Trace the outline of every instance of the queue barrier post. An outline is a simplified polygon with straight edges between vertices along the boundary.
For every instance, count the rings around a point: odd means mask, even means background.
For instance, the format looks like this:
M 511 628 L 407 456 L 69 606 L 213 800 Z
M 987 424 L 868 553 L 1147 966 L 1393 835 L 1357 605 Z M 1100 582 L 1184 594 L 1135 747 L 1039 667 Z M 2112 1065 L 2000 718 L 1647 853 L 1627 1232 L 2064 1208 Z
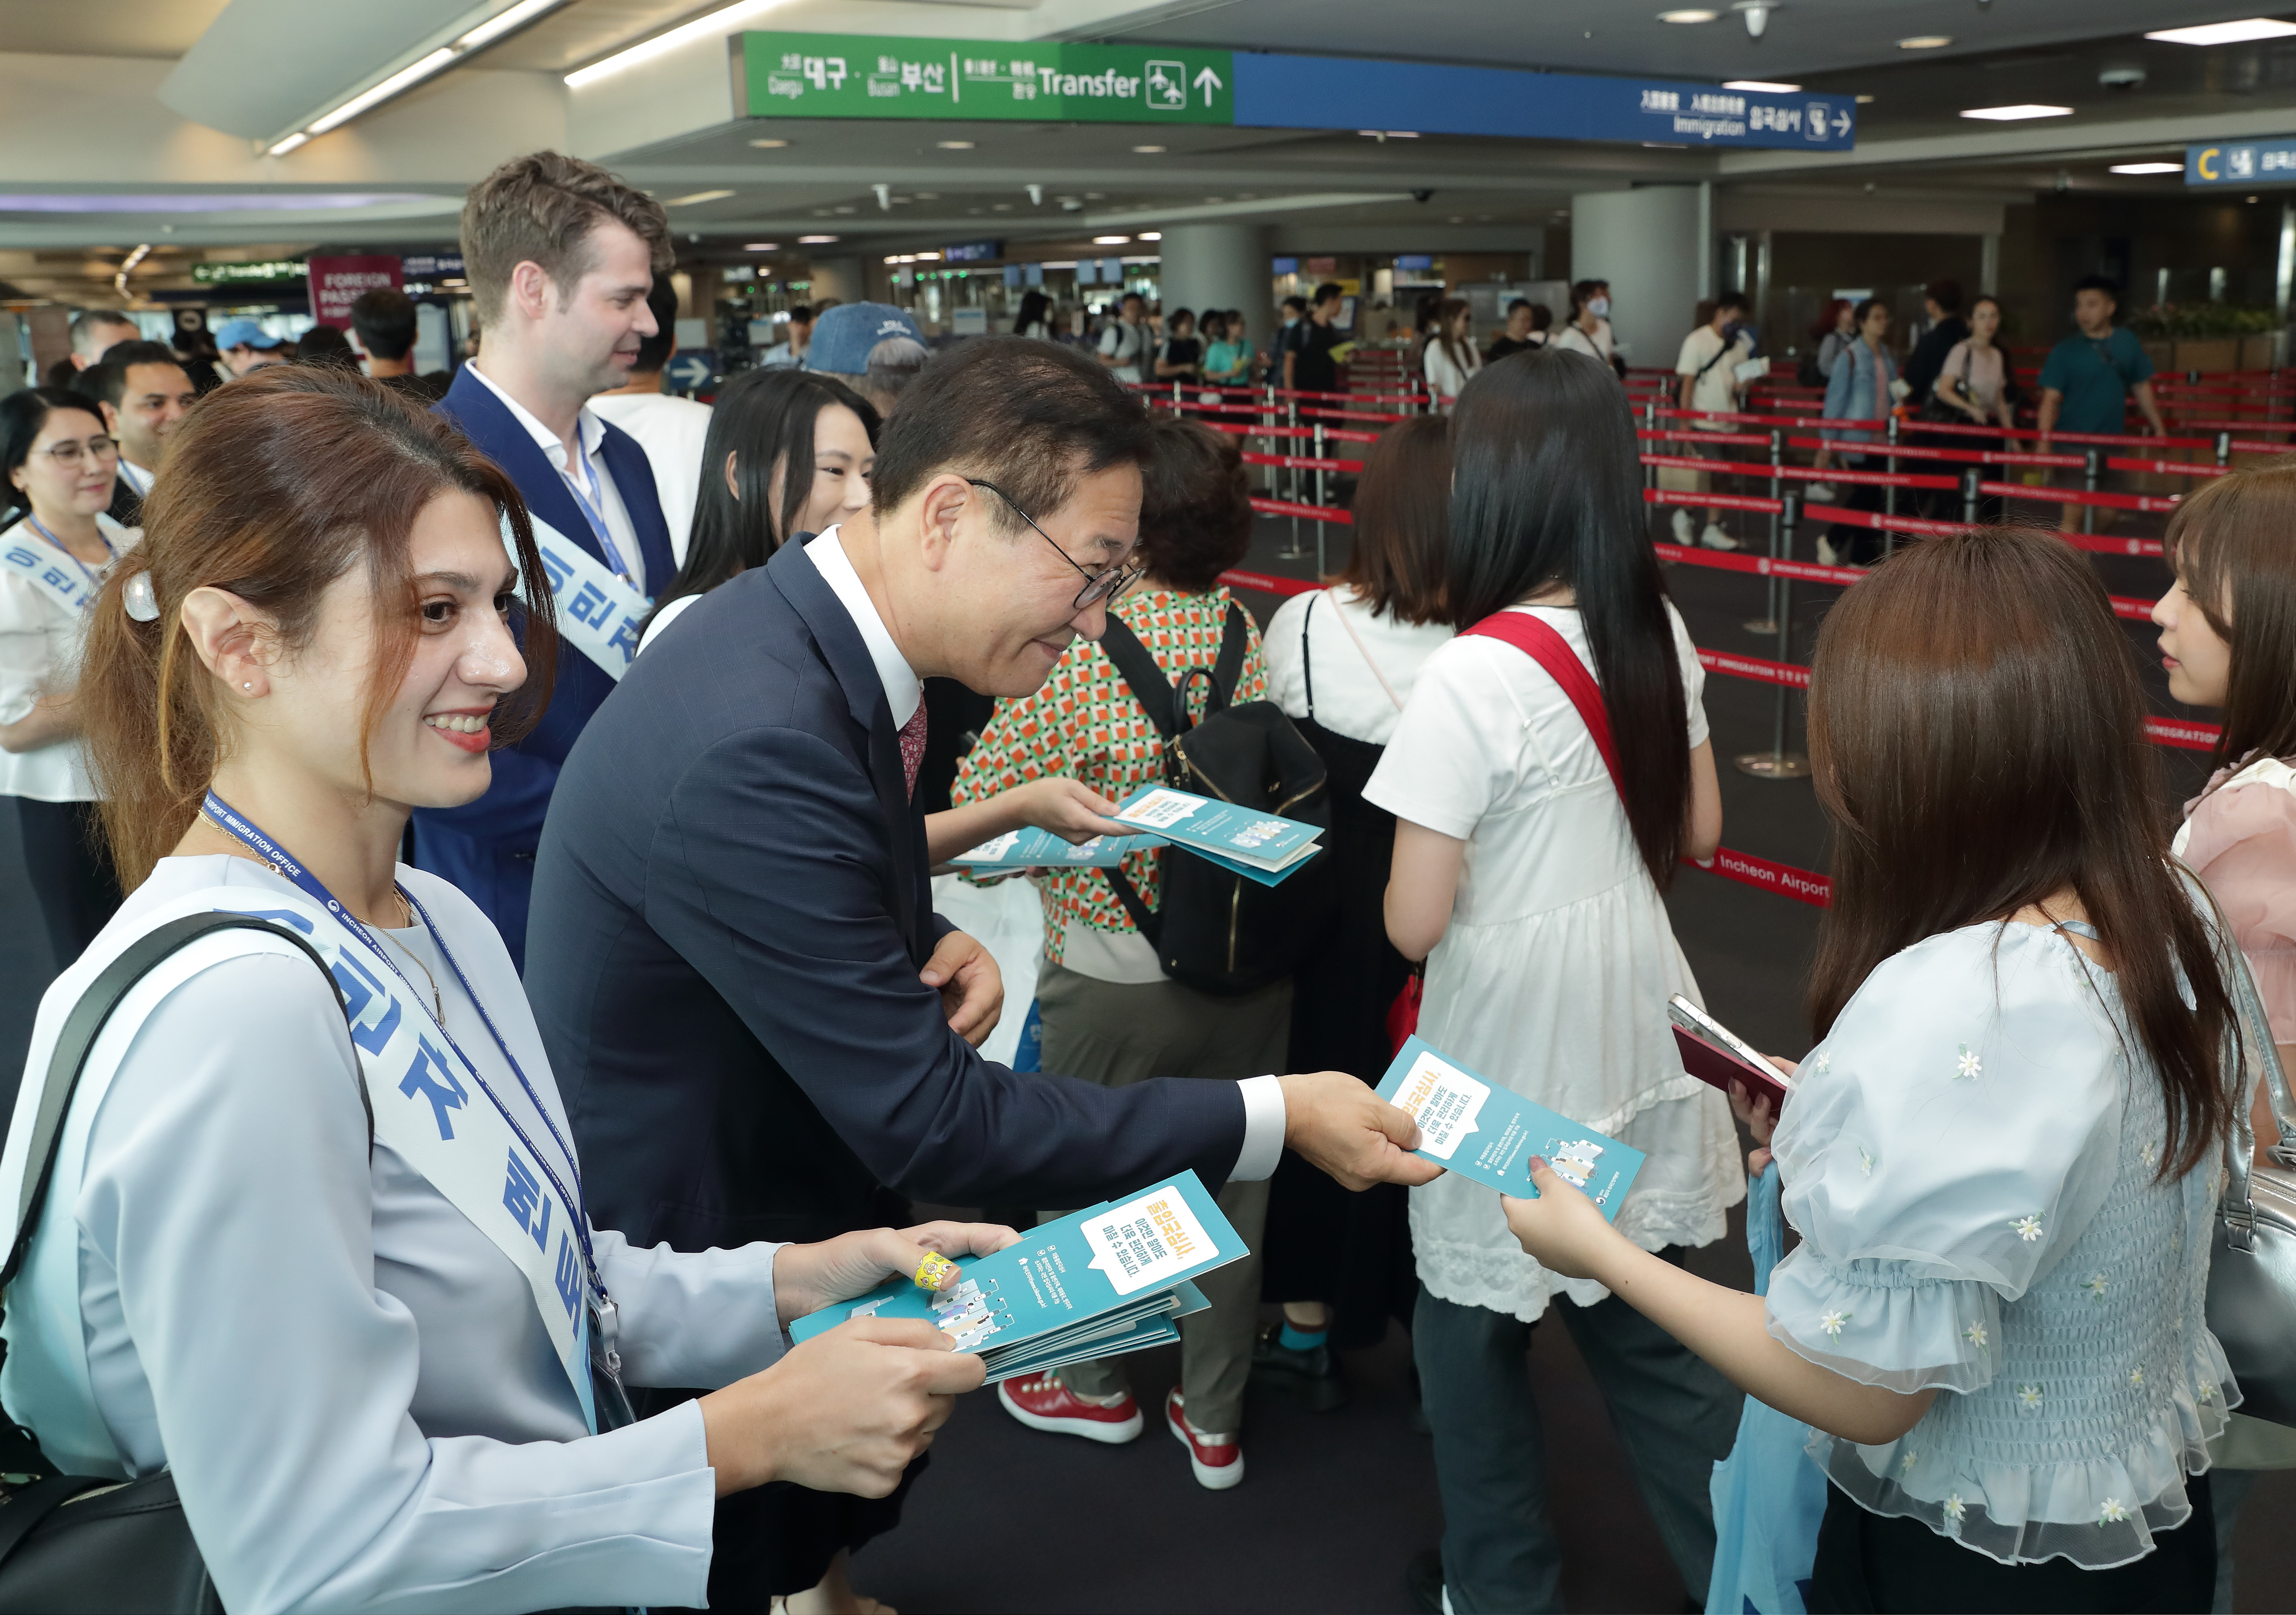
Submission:
M 1807 778 L 1811 771 L 1807 755 L 1786 750 L 1789 688 L 1783 683 L 1776 686 L 1773 727 L 1773 744 L 1769 751 L 1743 754 L 1734 758 L 1734 766 L 1742 773 L 1758 779 L 1778 781 Z M 1791 578 L 1777 577 L 1777 632 L 1776 660 L 1782 663 L 1792 663 Z M 1778 519 L 1783 545 L 1790 553 L 1802 499 L 1798 491 L 1783 494 Z
M 1325 471 L 1321 463 L 1326 456 L 1324 425 L 1320 420 L 1314 425 L 1313 453 L 1319 463 L 1314 473 L 1315 504 L 1320 510 L 1327 505 Z M 1315 523 L 1316 540 L 1316 576 L 1319 581 L 1328 576 L 1325 556 L 1327 524 L 1320 516 Z
M 1778 579 L 1774 573 L 1766 582 L 1766 616 L 1742 624 L 1744 630 L 1762 636 L 1775 634 L 1779 613 Z M 1785 444 L 1785 431 L 1774 428 L 1769 434 L 1771 468 L 1769 498 L 1781 499 L 1784 492 L 1783 465 Z M 1778 513 L 1773 510 L 1768 518 L 1768 554 L 1774 562 L 1781 558 L 1781 526 Z
M 1970 466 L 1964 469 L 1961 479 L 1961 491 L 1964 522 L 1970 526 L 1977 526 L 1980 519 L 1980 512 L 1982 471 L 1980 466 Z
M 1899 469 L 1899 460 L 1895 451 L 1899 443 L 1900 417 L 1892 412 L 1887 422 L 1887 439 L 1891 450 L 1886 460 L 1886 470 L 1894 476 Z M 1897 513 L 1897 488 L 1893 483 L 1883 489 L 1885 515 L 1894 518 Z M 1894 529 L 1884 531 L 1884 558 L 1893 554 L 1897 536 Z
M 1654 433 L 1660 429 L 1658 398 L 1654 395 L 1645 400 L 1644 407 L 1644 425 L 1646 430 Z M 1657 488 L 1657 475 L 1655 468 L 1644 466 L 1643 471 L 1646 491 Z
M 2228 429 L 2218 432 L 2215 443 L 2216 463 L 2219 468 L 2228 468 L 2231 454 L 2232 434 Z
M 2084 488 L 2087 493 L 2097 492 L 2103 471 L 2103 453 L 2099 447 L 2092 447 L 2086 449 L 2084 455 Z M 2095 532 L 2095 504 L 2083 504 L 2081 518 L 2081 530 L 2085 535 Z
M 1295 514 L 1291 519 L 1292 532 L 1289 545 L 1279 553 L 1279 558 L 1293 562 L 1305 556 L 1300 518 Z M 1296 504 L 1301 499 L 1300 471 L 1294 466 L 1289 470 L 1289 501 Z M 1286 401 L 1287 426 L 1295 431 L 1300 425 L 1298 399 L 1294 398 Z

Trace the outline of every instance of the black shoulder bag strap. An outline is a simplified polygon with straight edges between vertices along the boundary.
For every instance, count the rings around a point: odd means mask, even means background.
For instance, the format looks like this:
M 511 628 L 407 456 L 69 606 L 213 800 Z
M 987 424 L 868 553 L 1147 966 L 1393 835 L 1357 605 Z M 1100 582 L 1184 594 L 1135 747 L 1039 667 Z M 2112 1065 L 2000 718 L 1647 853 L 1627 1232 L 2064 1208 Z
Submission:
M 43 1215 L 47 1190 L 61 1141 L 62 1127 L 93 1046 L 124 998 L 144 976 L 184 947 L 216 931 L 236 929 L 267 931 L 293 943 L 318 968 L 340 1007 L 347 1007 L 342 992 L 323 959 L 306 939 L 288 926 L 245 914 L 217 910 L 184 916 L 157 927 L 129 946 L 90 983 L 67 1017 L 46 1068 L 39 1103 L 31 1119 L 25 1173 L 20 1192 L 16 1238 L 0 1271 L 0 1309 L 4 1309 L 6 1291 L 20 1275 Z M 11 1529 L 0 1537 L 0 1559 L 38 1522 L 16 1515 L 20 1504 L 1 1512 Z M 361 1068 L 360 1095 L 367 1118 L 370 1152 L 373 1135 L 373 1112 Z M 77 1492 L 53 1496 L 57 1505 Z
M 1191 668 L 1177 685 L 1168 681 L 1154 657 L 1113 611 L 1106 614 L 1106 627 L 1099 643 L 1165 742 L 1167 777 L 1172 774 L 1171 744 L 1189 724 L 1185 693 L 1193 678 L 1210 676 L 1213 684 L 1211 711 L 1225 706 L 1235 688 L 1247 647 L 1242 609 L 1231 600 L 1224 625 L 1221 649 L 1214 669 Z M 1136 927 L 1154 946 L 1160 937 L 1160 922 L 1119 867 L 1106 866 L 1101 872 Z

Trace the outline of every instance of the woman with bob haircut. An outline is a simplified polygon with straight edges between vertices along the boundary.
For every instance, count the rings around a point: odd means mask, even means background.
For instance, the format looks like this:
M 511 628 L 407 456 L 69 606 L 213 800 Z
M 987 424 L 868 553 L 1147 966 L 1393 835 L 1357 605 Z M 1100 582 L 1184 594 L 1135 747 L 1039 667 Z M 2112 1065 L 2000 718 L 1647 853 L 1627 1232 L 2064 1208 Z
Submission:
M 641 636 L 641 649 L 699 597 L 745 570 L 762 565 L 789 537 L 823 531 L 867 507 L 881 417 L 877 409 L 841 381 L 816 372 L 759 367 L 740 373 L 726 385 L 714 406 L 702 452 L 703 471 L 685 562 L 656 603 Z
M 1230 1080 L 1282 1068 L 1290 1020 L 1291 980 L 1220 997 L 1168 978 L 1102 870 L 1076 867 L 1045 873 L 1046 946 L 1038 988 L 1043 1068 L 1115 1088 L 1153 1076 Z M 1242 633 L 1244 648 L 1230 701 L 1263 700 L 1267 680 L 1259 634 L 1218 578 L 1245 555 L 1251 530 L 1250 489 L 1236 441 L 1176 414 L 1151 414 L 1136 553 L 1139 581 L 1110 595 L 1109 635 L 1129 630 L 1172 682 L 1193 669 L 1192 693 L 1210 683 L 1227 633 Z M 1004 701 L 960 765 L 952 793 L 959 807 L 928 822 L 928 839 L 940 857 L 945 821 L 983 811 L 1048 781 L 1079 794 L 1078 806 L 1103 816 L 1164 774 L 1162 737 L 1101 640 L 1074 644 L 1034 694 Z M 1162 1426 L 1187 1447 L 1193 1477 L 1210 1490 L 1235 1486 L 1244 1474 L 1239 1436 L 1260 1283 L 1259 1249 L 1268 1184 L 1230 1181 L 1217 1193 L 1222 1211 L 1253 1254 L 1198 1279 L 1211 1308 L 1183 1320 L 1181 1384 L 1165 1399 Z M 1104 1358 L 998 1385 L 1004 1407 L 1029 1428 L 1114 1444 L 1134 1440 L 1145 1426 L 1120 1358 Z M 1161 909 L 1159 852 L 1127 855 L 1121 871 L 1150 911 Z M 1121 822 L 1103 820 L 1102 832 L 1136 834 Z
M 1600 359 L 1552 345 L 1508 357 L 1466 383 L 1453 414 L 1445 618 L 1462 632 L 1428 658 L 1364 797 L 1397 818 L 1384 912 L 1387 934 L 1405 959 L 1427 961 L 1419 1032 L 1431 1045 L 1492 1081 L 1649 1155 L 1620 1218 L 1623 1236 L 1669 1261 L 1725 1235 L 1727 1208 L 1745 1193 L 1726 1102 L 1681 1068 L 1664 1010 L 1670 995 L 1699 996 L 1660 897 L 1679 858 L 1711 856 L 1722 820 L 1695 650 L 1667 594 L 1646 526 L 1634 421 L 1628 398 Z M 1706 1478 L 1732 1446 L 1742 1401 L 1721 1377 L 1615 1298 L 1525 1258 L 1491 1193 L 1453 1174 L 1411 1192 L 1411 1234 L 1421 1289 L 1412 1332 L 1446 1516 L 1439 1568 L 1423 1560 L 1413 1571 L 1423 1602 L 1442 1594 L 1461 1611 L 1558 1608 L 1562 1554 L 1546 1513 L 1544 1438 L 1525 1361 L 1530 1327 L 1554 1305 L 1598 1380 L 1685 1586 L 1706 1586 L 1715 1538 Z M 1598 741 L 1562 679 L 1593 702 L 1609 734 Z
M 2239 1398 L 2204 1312 L 2218 1170 L 2242 1063 L 2206 898 L 2170 865 L 2142 693 L 2125 637 L 2087 560 L 2049 534 L 1983 528 L 1910 545 L 1832 608 L 1813 657 L 1808 726 L 1814 781 L 1834 833 L 1833 883 L 1808 995 L 1818 1044 L 1800 1062 L 1771 1142 L 1800 1245 L 1772 1272 L 1767 1299 L 1729 1291 L 1653 1260 L 1613 1233 L 1587 1199 L 1535 1161 L 1538 1200 L 1506 1201 L 1508 1222 L 1543 1264 L 1605 1285 L 1767 1404 L 1810 1424 L 1831 1484 L 1808 1602 L 1810 1611 L 2187 1611 L 2209 1608 L 2216 1559 L 2206 1447 Z
M 1362 797 L 1428 658 L 1454 637 L 1445 597 L 1451 464 L 1447 419 L 1417 416 L 1389 427 L 1369 451 L 1356 494 L 1350 557 L 1330 587 L 1293 596 L 1275 612 L 1265 635 L 1270 694 L 1325 761 L 1330 784 L 1332 827 L 1324 840 L 1339 897 L 1337 920 L 1296 969 L 1289 1048 L 1294 1069 L 1344 1070 L 1375 1086 L 1390 1060 L 1385 1014 L 1412 971 L 1386 936 L 1382 907 L 1396 832 L 1393 816 Z M 1255 1349 L 1255 1381 L 1299 1393 L 1312 1408 L 1337 1407 L 1347 1398 L 1333 1350 L 1376 1344 L 1392 1311 L 1407 1324 L 1417 1283 L 1411 1271 L 1406 1193 L 1393 1185 L 1349 1194 L 1303 1163 L 1287 1159 L 1271 1182 L 1265 1293 L 1284 1304 L 1285 1324 Z
M 588 1224 L 562 1102 L 506 949 L 480 910 L 446 882 L 394 861 L 411 808 L 462 805 L 486 790 L 489 751 L 530 725 L 544 701 L 555 636 L 528 516 L 511 481 L 446 422 L 377 382 L 327 367 L 278 366 L 217 392 L 186 419 L 146 508 L 146 536 L 98 597 L 79 699 L 115 857 L 133 894 L 83 958 L 47 992 L 0 1176 L 19 1182 L 58 1028 L 108 962 L 171 919 L 223 910 L 266 915 L 299 938 L 223 930 L 167 957 L 111 1017 L 74 1093 L 30 1256 L 6 1308 L 5 1402 L 62 1472 L 139 1478 L 168 1470 L 217 1594 L 234 1613 L 379 1608 L 479 1612 L 704 1602 L 715 1496 L 776 1480 L 882 1496 L 982 1370 L 926 1324 L 865 1320 L 784 1349 L 783 1324 L 947 1250 L 996 1249 L 1012 1231 L 954 1224 L 690 1254 L 641 1249 Z M 631 1423 L 620 1381 L 723 1389 Z

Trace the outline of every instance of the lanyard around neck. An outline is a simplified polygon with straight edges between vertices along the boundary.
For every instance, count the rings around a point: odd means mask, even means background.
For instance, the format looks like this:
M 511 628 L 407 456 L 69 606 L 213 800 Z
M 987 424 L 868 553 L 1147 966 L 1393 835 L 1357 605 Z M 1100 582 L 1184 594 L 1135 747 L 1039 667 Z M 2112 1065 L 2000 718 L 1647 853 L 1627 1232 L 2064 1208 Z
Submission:
M 37 517 L 28 512 L 24 520 L 38 535 L 66 556 L 87 578 L 92 587 L 100 583 L 98 570 L 90 567 L 70 550 L 58 537 L 45 527 Z M 108 562 L 117 559 L 117 549 L 98 526 L 98 536 L 107 550 Z
M 603 1304 L 610 1299 L 594 1260 L 586 1201 L 581 1197 L 578 1165 L 573 1152 L 445 939 L 418 899 L 402 887 L 394 887 L 438 947 L 548 1130 L 575 1180 L 577 1193 L 570 1194 L 546 1155 L 537 1149 L 529 1135 L 444 1024 L 443 1011 L 431 1016 L 441 1036 L 546 1176 L 563 1204 L 577 1210 L 576 1229 L 592 1287 Z M 421 1009 L 423 1001 L 379 939 L 334 897 L 321 881 L 258 827 L 209 791 L 201 807 L 204 816 L 251 851 L 322 907 L 390 968 Z
M 634 576 L 611 534 L 604 513 L 603 487 L 588 453 L 581 447 L 580 426 L 578 421 L 574 460 L 580 470 L 579 478 L 561 463 L 556 467 L 597 540 L 609 569 L 625 582 L 635 584 Z

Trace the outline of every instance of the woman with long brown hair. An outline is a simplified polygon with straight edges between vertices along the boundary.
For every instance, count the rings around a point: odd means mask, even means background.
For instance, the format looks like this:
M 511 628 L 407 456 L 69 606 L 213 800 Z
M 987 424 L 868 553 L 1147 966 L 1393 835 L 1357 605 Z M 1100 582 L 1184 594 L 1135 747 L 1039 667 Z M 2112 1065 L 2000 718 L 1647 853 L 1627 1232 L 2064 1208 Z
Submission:
M 78 701 L 127 902 L 45 1000 L 0 1177 L 20 1182 L 58 1031 L 108 964 L 173 919 L 230 910 L 272 920 L 300 940 L 240 929 L 207 937 L 164 959 L 112 1015 L 71 1097 L 29 1258 L 6 1307 L 5 1404 L 64 1472 L 133 1479 L 171 1471 L 188 1528 L 224 1604 L 237 1612 L 361 1607 L 487 1611 L 704 1602 L 715 1496 L 774 1480 L 882 1496 L 981 1369 L 923 1324 L 844 1327 L 784 1352 L 782 1324 L 947 1249 L 994 1249 L 1011 1231 L 950 1224 L 692 1254 L 639 1249 L 588 1222 L 562 1104 L 507 950 L 482 914 L 449 884 L 395 862 L 410 809 L 470 802 L 488 784 L 488 751 L 534 721 L 552 663 L 551 603 L 526 512 L 509 479 L 448 424 L 379 383 L 329 368 L 276 366 L 219 391 L 188 416 L 146 507 L 146 537 L 98 596 Z M 621 1376 L 632 1382 L 725 1388 L 633 1424 Z
M 1586 1197 L 1537 1162 L 1538 1200 L 1506 1201 L 1509 1225 L 1544 1263 L 1601 1282 L 1766 1402 L 1816 1427 L 1831 1487 L 1808 1604 L 1812 1611 L 2193 1610 L 2209 1606 L 2216 1558 L 2205 1449 L 2238 1394 L 2203 1316 L 2218 1162 L 2237 1082 L 2234 1020 L 2203 900 L 2170 865 L 2141 691 L 2124 637 L 2084 557 L 2040 533 L 1983 529 L 1910 545 L 1833 608 L 1813 658 L 1809 726 L 1814 778 L 1835 835 L 1834 882 L 1808 998 L 1819 1045 L 1801 1060 L 1772 1143 L 1801 1246 L 1774 1270 L 1767 1299 L 1731 1291 L 1653 1260 L 1617 1236 Z

